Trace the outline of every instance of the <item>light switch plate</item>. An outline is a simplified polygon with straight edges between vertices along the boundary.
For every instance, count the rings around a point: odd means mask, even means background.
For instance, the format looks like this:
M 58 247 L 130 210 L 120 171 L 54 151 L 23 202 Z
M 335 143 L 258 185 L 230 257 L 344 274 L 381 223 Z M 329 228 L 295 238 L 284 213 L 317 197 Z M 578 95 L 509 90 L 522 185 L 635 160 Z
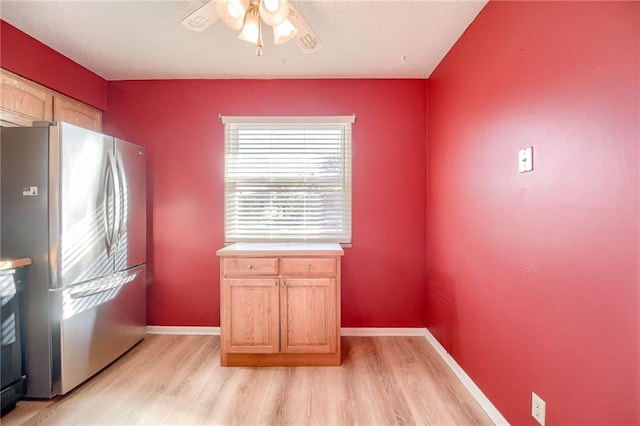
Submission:
M 527 148 L 520 149 L 518 158 L 519 162 L 519 172 L 521 173 L 531 171 L 533 170 L 533 147 L 525 147 Z

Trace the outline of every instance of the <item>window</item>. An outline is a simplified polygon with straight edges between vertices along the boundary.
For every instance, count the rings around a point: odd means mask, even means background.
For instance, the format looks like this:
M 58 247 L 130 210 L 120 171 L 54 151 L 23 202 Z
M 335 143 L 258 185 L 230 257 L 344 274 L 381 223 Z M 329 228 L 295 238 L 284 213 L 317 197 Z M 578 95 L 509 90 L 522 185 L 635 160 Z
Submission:
M 334 116 L 330 117 L 221 117 L 225 127 L 225 242 L 260 241 L 315 241 L 351 243 L 351 127 L 355 116 Z

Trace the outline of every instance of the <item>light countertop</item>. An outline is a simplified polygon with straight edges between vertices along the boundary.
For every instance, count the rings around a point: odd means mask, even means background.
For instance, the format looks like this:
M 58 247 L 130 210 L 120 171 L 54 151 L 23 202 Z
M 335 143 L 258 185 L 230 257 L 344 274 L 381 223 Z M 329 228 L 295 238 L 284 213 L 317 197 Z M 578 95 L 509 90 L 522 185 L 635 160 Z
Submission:
M 2 271 L 30 265 L 33 261 L 29 258 L 20 258 L 14 259 L 4 258 L 0 258 L 0 271 Z
M 280 254 L 285 255 L 342 255 L 345 253 L 339 243 L 318 243 L 296 242 L 271 242 L 267 243 L 235 243 L 218 250 L 216 253 L 219 256 L 261 256 L 276 255 Z

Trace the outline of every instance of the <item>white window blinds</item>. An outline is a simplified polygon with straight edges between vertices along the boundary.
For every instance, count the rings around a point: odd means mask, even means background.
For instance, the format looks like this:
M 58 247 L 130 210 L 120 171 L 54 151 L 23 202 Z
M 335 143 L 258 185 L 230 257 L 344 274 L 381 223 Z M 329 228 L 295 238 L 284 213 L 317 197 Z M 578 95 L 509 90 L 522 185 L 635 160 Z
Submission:
M 351 243 L 351 126 L 354 116 L 332 117 L 221 117 L 225 126 L 225 241 L 230 242 L 253 241 L 327 241 L 345 243 Z

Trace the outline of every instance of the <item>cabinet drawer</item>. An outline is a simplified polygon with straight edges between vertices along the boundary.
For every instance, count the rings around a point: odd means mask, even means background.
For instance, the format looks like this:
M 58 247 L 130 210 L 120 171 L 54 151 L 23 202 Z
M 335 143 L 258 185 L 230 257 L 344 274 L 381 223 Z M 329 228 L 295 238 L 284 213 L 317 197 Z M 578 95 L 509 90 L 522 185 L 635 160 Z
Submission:
M 281 258 L 281 275 L 298 276 L 334 276 L 336 273 L 336 258 Z
M 225 276 L 247 276 L 270 275 L 277 275 L 278 271 L 278 258 L 223 258 Z

